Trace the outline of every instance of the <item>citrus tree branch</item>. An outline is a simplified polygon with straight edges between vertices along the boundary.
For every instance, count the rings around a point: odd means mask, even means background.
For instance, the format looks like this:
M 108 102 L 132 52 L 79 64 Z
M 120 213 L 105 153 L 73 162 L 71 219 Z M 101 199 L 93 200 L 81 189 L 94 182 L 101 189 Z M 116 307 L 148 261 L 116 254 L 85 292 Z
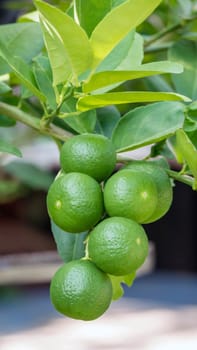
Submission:
M 182 28 L 189 23 L 196 20 L 197 18 L 197 16 L 192 16 L 194 17 L 182 19 L 181 21 L 170 26 L 165 28 L 151 37 L 150 39 L 146 41 L 144 45 L 145 47 L 145 48 L 151 45 L 165 36 L 178 30 Z
M 193 188 L 194 190 L 194 182 L 195 182 L 194 178 L 188 175 L 185 175 L 181 174 L 178 172 L 172 170 L 166 169 L 167 172 L 170 177 L 173 178 L 173 179 L 186 184 Z
M 3 102 L 0 102 L 0 113 L 5 115 L 28 126 L 38 131 L 43 134 L 50 136 L 59 140 L 64 141 L 73 136 L 72 134 L 67 131 L 64 130 L 51 123 L 51 124 L 46 127 L 42 127 L 40 119 L 37 118 L 24 112 L 18 108 L 14 106 L 12 106 Z

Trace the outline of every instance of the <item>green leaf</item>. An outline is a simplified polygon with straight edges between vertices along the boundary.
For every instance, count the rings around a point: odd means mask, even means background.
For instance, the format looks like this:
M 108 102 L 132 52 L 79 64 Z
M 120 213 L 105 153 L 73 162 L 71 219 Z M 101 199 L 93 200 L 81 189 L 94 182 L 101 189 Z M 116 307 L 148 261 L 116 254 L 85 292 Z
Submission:
M 96 130 L 95 128 L 96 133 L 102 134 L 107 137 L 110 138 L 115 127 L 120 119 L 120 113 L 116 107 L 114 106 L 106 106 L 108 107 L 104 107 L 97 110 L 97 117 Z
M 84 242 L 86 238 L 87 234 L 87 232 L 79 233 L 75 234 L 66 232 L 61 229 L 52 221 L 51 222 L 51 227 L 52 231 L 57 247 L 58 253 L 62 260 L 66 263 L 70 261 L 79 259 L 84 257 L 85 255 L 85 244 Z
M 6 141 L 2 140 L 0 140 L 0 152 L 13 154 L 14 155 L 18 157 L 22 157 L 22 154 L 19 149 L 14 146 Z
M 92 33 L 90 40 L 93 48 L 94 56 L 94 62 L 93 66 L 96 67 L 110 52 L 132 29 L 134 29 L 148 17 L 160 3 L 162 0 L 128 0 L 119 6 L 115 7 L 112 11 L 107 14 L 101 22 L 97 25 Z
M 90 68 L 92 61 L 92 50 L 87 36 L 84 30 L 78 26 L 70 16 L 56 8 L 44 2 L 38 0 L 35 2 L 39 11 L 40 19 L 44 35 L 46 46 L 49 56 L 53 73 L 53 82 L 55 86 L 68 80 L 72 82 L 74 85 L 78 85 L 78 76 L 89 68 Z
M 192 102 L 189 106 L 189 109 L 192 110 L 197 110 L 197 101 Z
M 0 75 L 3 75 L 9 73 L 11 69 L 10 68 L 6 61 L 2 58 L 4 57 L 1 57 L 1 51 L 0 54 Z
M 10 52 L 4 44 L 1 44 L 0 50 L 3 57 L 15 74 L 22 84 L 23 84 L 36 96 L 42 101 L 45 101 L 45 96 L 37 89 L 36 84 L 31 68 L 22 58 L 15 56 L 13 56 L 12 52 Z
M 197 53 L 197 42 L 188 40 L 180 40 L 173 45 L 169 50 L 169 54 L 168 55 L 170 60 L 181 63 L 184 68 L 184 72 L 179 76 L 172 76 L 172 79 L 178 93 L 184 94 L 192 99 L 197 99 L 197 59 L 196 61 Z
M 32 58 L 39 54 L 42 49 L 44 45 L 41 29 L 39 23 L 15 23 L 13 24 L 1 25 L 0 36 L 0 53 L 2 46 L 6 46 L 8 52 L 10 52 L 12 56 L 18 56 L 27 63 L 31 61 Z
M 66 101 L 63 105 L 61 109 L 61 113 L 63 113 L 63 115 L 61 115 L 61 117 L 67 125 L 78 133 L 80 134 L 85 133 L 92 133 L 94 130 L 96 122 L 96 110 L 92 110 L 84 112 L 80 112 L 82 113 L 76 111 L 76 105 L 77 99 L 76 99 L 72 97 Z M 64 114 L 65 116 L 63 119 Z
M 106 71 L 110 71 L 117 70 L 115 71 L 128 70 L 133 69 L 133 67 L 139 66 L 143 59 L 143 40 L 142 36 L 137 33 L 132 29 L 127 35 L 121 42 L 117 44 L 107 57 L 102 61 L 96 69 L 96 73 Z M 121 83 L 115 83 L 117 84 L 109 85 L 101 89 L 100 88 L 98 93 L 103 93 L 113 89 Z
M 189 103 L 190 99 L 186 97 L 179 94 L 168 92 L 157 92 L 137 91 L 130 92 L 114 92 L 103 94 L 85 96 L 80 98 L 77 105 L 77 109 L 80 111 L 86 111 L 91 109 L 103 107 L 108 105 L 117 104 L 134 103 L 139 102 L 143 103 L 145 102 L 168 101 L 184 101 Z
M 110 279 L 111 279 L 113 292 L 112 296 L 112 300 L 117 300 L 123 296 L 124 292 L 122 285 L 122 283 L 125 284 L 130 287 L 133 283 L 137 273 L 133 272 L 131 274 L 123 276 L 117 276 L 109 275 Z
M 100 72 L 109 70 L 113 70 L 118 69 L 118 68 L 126 57 L 130 55 L 131 47 L 133 47 L 136 34 L 134 30 L 131 30 L 113 49 L 101 62 L 96 69 L 96 72 Z M 132 62 L 131 60 L 130 63 Z
M 90 92 L 106 86 L 118 83 L 121 83 L 127 80 L 131 80 L 154 75 L 168 73 L 181 73 L 183 70 L 181 65 L 172 62 L 166 61 L 156 62 L 144 64 L 140 66 L 136 67 L 132 70 L 120 71 L 108 71 L 96 73 L 92 75 L 90 79 L 83 84 L 83 92 Z
M 75 14 L 76 15 L 81 27 L 85 30 L 88 35 L 89 37 L 96 26 L 111 9 L 111 0 L 104 0 L 100 1 L 96 0 L 90 0 L 86 1 L 82 0 L 75 0 L 74 2 Z
M 47 101 L 47 104 L 53 111 L 56 107 L 56 98 L 52 83 L 52 73 L 48 57 L 44 56 L 38 56 L 38 57 L 34 59 L 33 71 L 36 82 L 39 89 L 45 96 Z
M 14 161 L 5 166 L 5 168 L 6 172 L 20 180 L 22 183 L 30 187 L 31 188 L 38 190 L 45 190 L 47 191 L 49 187 L 53 180 L 53 176 L 49 172 L 42 169 L 32 164 L 15 161 Z
M 144 107 L 139 107 L 129 112 L 123 117 L 121 119 L 114 131 L 112 138 L 112 140 L 118 152 L 135 149 L 140 147 L 160 141 L 166 138 L 175 133 L 175 131 L 183 126 L 184 120 L 184 105 L 180 103 L 176 102 L 161 102 L 159 103 L 151 104 Z
M 26 13 L 18 18 L 17 20 L 19 23 L 24 22 L 39 22 L 39 15 L 38 11 L 31 11 L 33 12 Z
M 196 191 L 197 189 L 197 150 L 185 132 L 181 129 L 176 131 L 176 141 L 177 147 L 186 163 L 187 163 L 195 179 L 194 188 Z

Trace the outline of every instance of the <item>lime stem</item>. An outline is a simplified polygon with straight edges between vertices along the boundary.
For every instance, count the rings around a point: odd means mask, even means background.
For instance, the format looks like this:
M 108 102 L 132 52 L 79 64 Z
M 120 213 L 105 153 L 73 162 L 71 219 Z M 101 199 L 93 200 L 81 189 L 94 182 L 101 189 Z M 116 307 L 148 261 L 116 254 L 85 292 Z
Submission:
M 44 128 L 42 125 L 41 120 L 38 118 L 26 113 L 14 106 L 12 106 L 3 102 L 0 102 L 0 113 L 1 113 L 17 121 L 21 122 L 26 125 L 38 131 L 43 134 L 47 135 L 62 141 L 66 141 L 69 138 L 73 136 L 70 132 L 67 131 L 62 129 L 51 123 L 51 124 Z
M 186 18 L 182 19 L 180 22 L 176 22 L 175 24 L 170 25 L 170 26 L 163 29 L 159 32 L 153 35 L 152 36 L 149 40 L 146 41 L 144 46 L 146 47 L 151 45 L 165 36 L 184 27 L 187 24 L 191 22 L 196 20 L 197 18 L 197 16 L 192 16 L 194 17 Z
M 177 172 L 172 170 L 166 169 L 167 172 L 169 176 L 175 180 L 179 181 L 186 184 L 190 186 L 194 189 L 194 178 L 188 175 L 183 175 L 179 173 L 181 172 Z

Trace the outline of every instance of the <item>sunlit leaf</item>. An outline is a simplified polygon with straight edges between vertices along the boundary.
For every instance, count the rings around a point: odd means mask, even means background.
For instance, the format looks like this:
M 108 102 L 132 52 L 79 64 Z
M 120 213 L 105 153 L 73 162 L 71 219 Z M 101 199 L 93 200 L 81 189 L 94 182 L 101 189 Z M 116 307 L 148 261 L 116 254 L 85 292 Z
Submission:
M 129 0 L 116 7 L 104 17 L 104 18 L 96 27 L 92 33 L 91 38 L 91 43 L 93 48 L 94 54 L 94 67 L 98 65 L 121 40 L 128 34 L 131 29 L 134 29 L 148 17 L 160 3 L 161 0 Z
M 117 104 L 134 103 L 139 102 L 143 103 L 145 102 L 168 101 L 184 101 L 188 102 L 191 100 L 186 97 L 179 94 L 167 92 L 158 92 L 138 91 L 134 91 L 132 92 L 113 92 L 104 94 L 92 95 L 84 96 L 79 99 L 77 107 L 79 111 L 86 111 L 94 108 L 98 108 L 103 107 L 108 105 Z
M 83 92 L 90 92 L 98 89 L 105 86 L 125 81 L 159 74 L 170 73 L 180 73 L 184 70 L 181 65 L 172 62 L 166 61 L 161 62 L 157 62 L 144 64 L 140 66 L 136 67 L 132 70 L 122 71 L 106 71 L 94 74 L 88 81 L 83 83 Z
M 121 69 L 121 66 L 123 62 L 127 59 L 128 59 L 130 65 L 131 63 L 132 65 L 131 49 L 135 46 L 134 42 L 136 43 L 136 40 L 140 40 L 141 39 L 136 39 L 137 37 L 141 38 L 140 34 L 138 37 L 134 30 L 131 30 L 113 49 L 101 62 L 96 69 L 96 72 L 100 72 L 104 71 Z M 139 57 L 138 60 L 140 60 L 139 65 L 141 62 L 141 51 L 139 52 L 140 51 L 137 52 L 137 48 L 135 47 L 136 51 Z M 129 65 L 128 70 L 131 66 Z
M 57 8 L 54 7 L 44 2 L 38 0 L 35 2 L 38 9 L 45 40 L 46 46 L 49 56 L 53 73 L 53 81 L 54 85 L 64 82 L 68 80 L 72 82 L 76 85 L 78 85 L 78 76 L 90 67 L 92 60 L 92 50 L 87 36 L 84 30 L 77 25 L 71 17 Z

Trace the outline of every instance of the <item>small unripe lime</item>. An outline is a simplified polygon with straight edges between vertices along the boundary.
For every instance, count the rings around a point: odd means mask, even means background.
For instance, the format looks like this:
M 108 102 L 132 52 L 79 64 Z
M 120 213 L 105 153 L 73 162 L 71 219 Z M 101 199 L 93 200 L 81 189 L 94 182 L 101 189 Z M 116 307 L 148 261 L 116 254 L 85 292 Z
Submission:
M 75 260 L 63 265 L 55 274 L 51 281 L 50 292 L 51 300 L 56 310 L 65 315 L 72 318 L 88 321 L 89 320 L 93 320 L 101 316 L 108 308 L 111 302 L 112 296 L 112 287 L 110 279 L 106 274 L 95 266 L 91 261 L 85 260 Z
M 101 188 L 97 181 L 85 174 L 77 173 L 73 173 L 65 174 L 61 173 L 50 186 L 47 197 L 47 207 L 50 216 L 57 226 L 68 232 L 75 233 L 79 233 L 90 229 L 99 221 L 103 213 L 103 196 Z
M 148 253 L 148 240 L 143 227 L 134 221 L 123 217 L 112 217 L 104 220 L 97 225 L 91 232 L 88 239 L 88 250 L 89 258 L 102 270 L 112 275 L 126 275 L 138 269 L 143 264 Z
M 143 223 L 151 217 L 155 210 L 157 205 L 158 199 L 158 195 L 157 191 L 156 186 L 150 175 L 143 172 L 126 170 L 127 169 L 119 171 L 108 179 L 104 188 L 104 200 L 105 208 L 109 216 L 120 216 L 132 219 L 139 223 Z
M 116 163 L 116 156 L 115 149 L 112 143 L 109 139 L 104 136 L 96 134 L 81 134 L 83 135 L 78 135 L 71 138 L 65 142 L 61 149 L 60 156 L 60 162 L 61 166 L 66 173 L 73 172 L 78 172 L 87 174 L 95 179 L 100 182 L 109 177 L 113 171 Z

